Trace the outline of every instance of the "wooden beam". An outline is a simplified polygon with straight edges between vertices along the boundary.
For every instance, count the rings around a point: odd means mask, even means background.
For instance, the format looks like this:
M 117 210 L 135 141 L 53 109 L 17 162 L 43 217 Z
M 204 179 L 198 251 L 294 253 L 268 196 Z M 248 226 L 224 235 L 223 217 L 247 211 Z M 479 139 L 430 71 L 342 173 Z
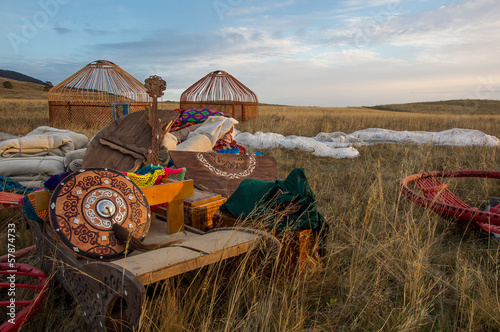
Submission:
M 180 199 L 167 203 L 167 226 L 169 234 L 172 234 L 184 230 L 184 206 L 183 199 Z
M 181 200 L 185 198 L 193 196 L 194 188 L 193 184 L 193 180 L 186 180 L 184 181 L 169 182 L 167 183 L 153 186 L 141 188 L 150 206 L 165 203 L 169 203 L 176 200 Z
M 36 191 L 32 193 L 34 195 L 35 199 L 35 209 L 39 211 L 48 209 L 49 205 L 50 197 L 49 193 L 46 189 L 41 191 Z

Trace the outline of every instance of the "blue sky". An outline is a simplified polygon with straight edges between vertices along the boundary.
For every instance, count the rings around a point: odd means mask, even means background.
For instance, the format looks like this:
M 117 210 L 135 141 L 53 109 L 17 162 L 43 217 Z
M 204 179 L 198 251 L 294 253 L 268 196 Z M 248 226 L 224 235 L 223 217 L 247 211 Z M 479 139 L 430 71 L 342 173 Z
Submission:
M 0 25 L 2 36 L 0 40 L 0 68 L 17 71 L 56 84 L 94 60 L 111 60 L 142 82 L 151 75 L 159 75 L 168 82 L 163 100 L 179 100 L 180 94 L 192 84 L 210 72 L 219 69 L 227 71 L 256 93 L 260 102 L 304 106 L 368 106 L 393 103 L 458 99 L 500 99 L 500 2 L 496 0 L 343 0 L 339 1 L 313 0 L 205 0 L 164 1 L 94 0 L 45 0 L 20 2 L 1 0 Z

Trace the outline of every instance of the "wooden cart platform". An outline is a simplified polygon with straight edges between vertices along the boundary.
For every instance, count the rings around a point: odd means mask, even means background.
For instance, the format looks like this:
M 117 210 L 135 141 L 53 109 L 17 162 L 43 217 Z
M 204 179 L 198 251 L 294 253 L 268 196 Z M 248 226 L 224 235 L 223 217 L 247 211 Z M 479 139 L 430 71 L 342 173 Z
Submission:
M 143 242 L 148 243 L 165 242 L 171 240 L 180 240 L 181 242 L 168 247 L 146 252 L 134 252 L 121 259 L 108 262 L 86 260 L 78 257 L 59 242 L 52 229 L 47 223 L 41 223 L 25 218 L 33 232 L 42 268 L 47 274 L 54 274 L 55 277 L 75 299 L 81 307 L 88 329 L 92 331 L 101 331 L 112 330 L 112 321 L 117 318 L 133 327 L 137 328 L 141 314 L 141 310 L 145 297 L 145 286 L 158 281 L 162 280 L 246 253 L 262 245 L 271 246 L 279 246 L 279 242 L 268 233 L 246 228 L 221 228 L 206 233 L 195 229 L 169 234 L 165 222 L 157 219 L 152 220 L 149 233 Z M 115 304 L 119 303 L 120 309 L 117 317 Z

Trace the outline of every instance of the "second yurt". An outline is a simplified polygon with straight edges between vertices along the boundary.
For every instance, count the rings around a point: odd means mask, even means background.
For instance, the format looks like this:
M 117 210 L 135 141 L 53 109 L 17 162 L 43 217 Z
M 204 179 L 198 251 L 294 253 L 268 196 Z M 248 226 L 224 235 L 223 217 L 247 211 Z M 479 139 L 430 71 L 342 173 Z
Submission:
M 258 117 L 258 100 L 256 95 L 248 88 L 231 75 L 221 70 L 217 70 L 210 73 L 195 83 L 185 91 L 182 94 L 180 98 L 180 108 L 185 109 L 197 109 L 208 108 L 229 115 L 238 120 L 244 121 Z

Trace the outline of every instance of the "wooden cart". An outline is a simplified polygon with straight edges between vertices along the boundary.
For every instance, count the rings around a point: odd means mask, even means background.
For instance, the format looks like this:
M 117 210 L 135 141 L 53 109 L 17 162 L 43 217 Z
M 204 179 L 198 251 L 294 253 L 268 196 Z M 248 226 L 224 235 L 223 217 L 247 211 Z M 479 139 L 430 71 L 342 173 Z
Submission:
M 92 331 L 109 331 L 113 320 L 118 317 L 132 327 L 137 328 L 141 314 L 141 310 L 145 297 L 145 287 L 155 282 L 244 254 L 262 245 L 280 246 L 278 241 L 267 233 L 248 228 L 221 228 L 206 232 L 182 225 L 180 231 L 172 232 L 168 229 L 183 217 L 182 199 L 187 193 L 192 192 L 192 181 L 183 181 L 179 183 L 167 184 L 143 190 L 147 199 L 154 203 L 161 201 L 168 203 L 166 222 L 155 218 L 151 220 L 150 229 L 143 243 L 157 243 L 172 240 L 183 240 L 169 247 L 143 252 L 134 251 L 122 258 L 111 261 L 91 261 L 79 257 L 60 242 L 52 227 L 46 222 L 38 222 L 24 216 L 33 232 L 42 269 L 48 274 L 54 274 L 56 281 L 61 283 L 64 287 L 75 299 L 81 307 L 88 329 Z M 48 192 L 36 192 L 34 201 L 37 210 L 48 208 Z M 170 194 L 160 195 L 161 191 Z M 120 308 L 117 316 L 115 310 Z M 177 191 L 169 189 L 175 187 Z
M 137 164 L 159 165 L 159 143 L 178 114 L 170 115 L 165 110 L 159 118 L 157 100 L 166 88 L 166 82 L 157 76 L 151 76 L 146 82 L 145 86 L 152 100 L 146 111 L 140 114 L 140 121 L 130 115 L 117 120 L 109 129 L 107 136 L 93 142 L 101 142 L 114 148 L 95 153 L 92 159 L 89 155 L 90 145 L 84 158 L 85 167 L 107 167 L 85 178 L 67 180 L 64 187 L 60 184 L 51 196 L 46 190 L 31 194 L 30 201 L 36 213 L 44 211 L 45 218 L 37 217 L 25 218 L 33 231 L 42 269 L 48 274 L 54 274 L 56 281 L 61 283 L 81 307 L 89 331 L 104 331 L 112 326 L 112 321 L 117 318 L 128 323 L 133 329 L 138 327 L 145 295 L 145 286 L 162 280 L 246 253 L 262 244 L 279 251 L 280 243 L 270 234 L 248 228 L 216 229 L 206 233 L 184 225 L 184 199 L 193 195 L 193 180 L 174 182 L 143 188 L 127 188 L 127 183 L 122 179 L 117 180 L 116 170 L 124 171 Z M 181 242 L 168 247 L 145 252 L 128 252 L 127 248 L 114 251 L 119 258 L 102 260 L 104 254 L 68 245 L 70 239 L 63 237 L 71 230 L 85 225 L 83 214 L 66 218 L 54 226 L 54 217 L 70 214 L 78 207 L 92 213 L 94 217 L 101 215 L 108 228 L 112 215 L 126 216 L 121 209 L 129 203 L 138 206 L 137 213 L 125 217 L 122 225 L 135 230 L 150 227 L 143 243 L 163 243 L 173 239 Z M 90 227 L 84 230 L 103 241 L 92 248 L 108 248 L 112 237 L 116 245 L 116 233 L 99 233 L 100 229 Z M 148 207 L 165 203 L 163 221 L 150 216 Z M 110 191 L 107 196 L 94 187 L 95 183 L 119 189 Z M 132 135 L 128 127 L 143 131 L 140 135 Z M 148 219 L 145 224 L 136 222 L 146 215 Z M 104 158 L 112 155 L 114 164 Z M 75 191 L 75 183 L 84 185 Z M 81 252 L 86 252 L 90 256 L 82 257 Z M 118 317 L 113 312 L 119 307 Z M 131 138 L 135 141 L 125 145 Z M 100 177 L 107 178 L 101 182 Z

